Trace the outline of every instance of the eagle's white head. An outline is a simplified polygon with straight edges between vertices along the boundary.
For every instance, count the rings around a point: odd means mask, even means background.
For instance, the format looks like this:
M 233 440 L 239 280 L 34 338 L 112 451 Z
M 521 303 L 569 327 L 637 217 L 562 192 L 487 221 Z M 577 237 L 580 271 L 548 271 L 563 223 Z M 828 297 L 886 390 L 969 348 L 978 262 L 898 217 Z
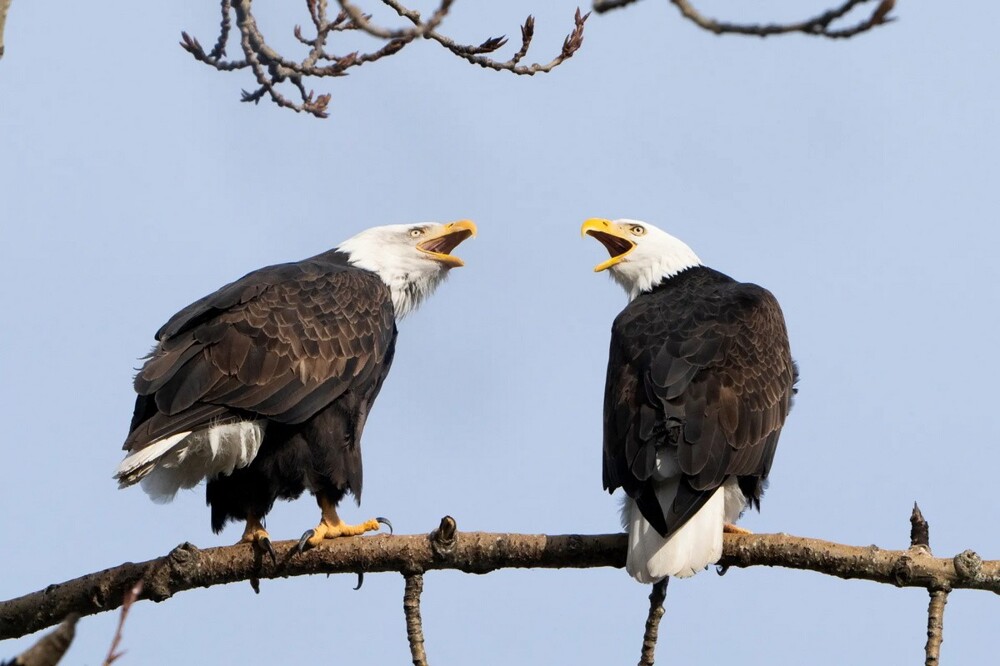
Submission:
M 387 225 L 367 229 L 340 244 L 337 249 L 349 255 L 350 264 L 377 273 L 390 290 L 397 319 L 401 318 L 416 308 L 443 280 L 451 268 L 463 266 L 463 260 L 450 254 L 461 242 L 476 234 L 477 229 L 474 223 L 467 219 L 447 224 L 427 223 L 408 225 Z
M 688 268 L 702 265 L 700 260 L 690 247 L 675 237 L 648 223 L 629 219 L 610 220 L 592 217 L 583 223 L 581 233 L 595 238 L 604 245 L 611 257 L 595 267 L 595 273 L 608 269 L 613 279 L 621 285 L 632 299 L 644 292 L 648 291 L 662 282 Z

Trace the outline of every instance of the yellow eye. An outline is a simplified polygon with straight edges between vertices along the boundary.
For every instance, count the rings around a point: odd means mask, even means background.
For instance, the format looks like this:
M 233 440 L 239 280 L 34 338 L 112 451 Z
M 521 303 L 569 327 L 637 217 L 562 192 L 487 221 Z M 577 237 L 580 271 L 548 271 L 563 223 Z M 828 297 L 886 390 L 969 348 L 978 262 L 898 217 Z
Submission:
M 421 236 L 425 233 L 425 230 L 421 228 L 414 228 L 409 231 L 410 238 L 417 238 Z
M 645 235 L 646 231 L 644 227 L 640 225 L 633 225 L 630 230 L 632 234 L 636 236 L 640 236 Z

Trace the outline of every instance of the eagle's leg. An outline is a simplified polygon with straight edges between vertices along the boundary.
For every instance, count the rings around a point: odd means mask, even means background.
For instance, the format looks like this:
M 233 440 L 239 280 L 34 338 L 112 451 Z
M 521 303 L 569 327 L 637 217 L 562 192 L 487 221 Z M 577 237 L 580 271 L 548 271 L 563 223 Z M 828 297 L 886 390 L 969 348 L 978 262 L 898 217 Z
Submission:
M 335 504 L 327 499 L 321 492 L 316 498 L 321 509 L 321 519 L 319 525 L 315 528 L 305 532 L 299 542 L 298 548 L 300 552 L 309 547 L 318 546 L 325 539 L 330 539 L 345 536 L 355 536 L 371 531 L 379 531 L 381 523 L 392 529 L 391 523 L 386 519 L 381 517 L 368 520 L 358 525 L 350 525 L 343 522 L 337 514 Z
M 754 533 L 746 528 L 743 528 L 731 523 L 725 523 L 723 526 L 723 533 L 740 534 L 745 535 L 749 535 Z
M 246 526 L 241 541 L 253 544 L 254 547 L 259 549 L 270 556 L 272 563 L 276 563 L 276 554 L 270 540 L 268 532 L 265 529 L 261 520 L 252 514 L 249 514 L 247 519 Z

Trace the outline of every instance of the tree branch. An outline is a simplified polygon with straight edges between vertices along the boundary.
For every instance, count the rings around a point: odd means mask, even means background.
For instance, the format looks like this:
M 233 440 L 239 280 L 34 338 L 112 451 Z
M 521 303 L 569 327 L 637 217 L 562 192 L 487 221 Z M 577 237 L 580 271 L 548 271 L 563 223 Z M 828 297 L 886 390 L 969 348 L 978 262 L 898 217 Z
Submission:
M 943 639 L 943 619 L 945 605 L 947 601 L 948 591 L 944 589 L 933 589 L 929 591 L 930 597 L 928 612 L 927 641 L 925 647 L 926 661 L 925 666 L 938 666 L 940 658 L 940 650 Z
M 138 599 L 143 587 L 143 581 L 139 580 L 125 593 L 121 612 L 115 634 L 106 657 L 102 666 L 110 666 L 125 653 L 118 650 L 123 636 L 123 630 L 128 613 L 135 601 Z
M 142 563 L 127 563 L 0 603 L 0 640 L 25 635 L 55 624 L 72 612 L 89 615 L 119 608 L 126 591 L 140 579 L 145 584 L 139 598 L 162 602 L 177 593 L 196 588 L 249 580 L 253 577 L 271 579 L 314 574 L 396 572 L 416 573 L 447 568 L 480 575 L 502 568 L 563 568 L 624 567 L 627 537 L 623 534 L 591 535 L 535 535 L 470 532 L 449 534 L 444 522 L 432 535 L 377 536 L 336 540 L 296 556 L 296 541 L 275 542 L 278 564 L 263 559 L 255 563 L 253 547 L 247 543 L 201 550 L 186 542 L 165 556 Z M 723 567 L 778 566 L 812 571 L 847 579 L 860 579 L 899 586 L 935 589 L 980 589 L 1000 593 L 1000 561 L 983 561 L 970 550 L 954 558 L 936 558 L 918 550 L 883 550 L 875 546 L 859 547 L 781 534 L 724 535 Z
M 3 662 L 5 666 L 56 666 L 69 648 L 75 635 L 75 627 L 79 618 L 78 614 L 72 613 L 53 631 L 43 636 L 37 643 L 10 662 Z
M 653 585 L 649 597 L 650 605 L 648 617 L 645 626 L 644 637 L 638 666 L 654 666 L 655 650 L 658 638 L 658 629 L 660 621 L 664 614 L 664 603 L 669 577 Z
M 717 35 L 728 34 L 737 34 L 762 37 L 784 34 L 797 33 L 834 39 L 848 38 L 886 24 L 895 19 L 887 16 L 895 6 L 895 0 L 881 0 L 871 15 L 855 24 L 844 28 L 833 28 L 832 24 L 843 18 L 858 6 L 873 0 L 844 0 L 843 3 L 811 18 L 796 22 L 763 24 L 739 23 L 720 21 L 704 16 L 687 0 L 669 0 L 677 8 L 683 17 L 701 28 Z M 593 0 L 593 10 L 598 13 L 604 13 L 633 4 L 636 0 Z
M 423 588 L 423 574 L 406 574 L 405 579 L 405 588 L 403 602 L 404 613 L 406 621 L 407 635 L 411 653 L 412 663 L 416 666 L 427 666 L 427 662 L 425 650 L 420 609 L 420 598 Z
M 343 77 L 349 70 L 396 54 L 407 45 L 422 38 L 434 41 L 455 55 L 482 67 L 526 76 L 550 71 L 571 57 L 582 45 L 584 24 L 587 18 L 577 10 L 573 30 L 565 39 L 560 53 L 547 64 L 520 65 L 520 60 L 526 55 L 533 30 L 533 20 L 530 16 L 522 28 L 522 48 L 509 60 L 501 62 L 486 56 L 505 45 L 506 37 L 489 38 L 477 46 L 458 43 L 437 31 L 455 0 L 441 0 L 440 5 L 425 21 L 417 11 L 405 7 L 399 0 L 379 0 L 413 25 L 406 28 L 388 28 L 372 23 L 371 17 L 349 0 L 336 0 L 341 12 L 331 21 L 327 17 L 328 0 L 305 0 L 316 36 L 304 36 L 301 26 L 295 26 L 292 32 L 298 43 L 308 48 L 308 53 L 300 61 L 284 56 L 271 47 L 265 39 L 252 12 L 252 0 L 219 0 L 222 16 L 215 46 L 207 53 L 197 39 L 183 31 L 181 46 L 197 60 L 220 71 L 251 69 L 258 86 L 254 91 L 243 91 L 241 101 L 257 103 L 266 96 L 279 106 L 323 118 L 328 117 L 329 94 L 317 95 L 306 88 L 305 78 Z M 328 43 L 338 32 L 359 31 L 385 43 L 367 53 L 354 52 L 338 55 L 328 51 Z M 235 14 L 235 22 L 244 59 L 226 61 L 225 53 L 231 30 L 230 13 Z M 281 85 L 288 84 L 298 92 L 299 101 L 288 98 Z

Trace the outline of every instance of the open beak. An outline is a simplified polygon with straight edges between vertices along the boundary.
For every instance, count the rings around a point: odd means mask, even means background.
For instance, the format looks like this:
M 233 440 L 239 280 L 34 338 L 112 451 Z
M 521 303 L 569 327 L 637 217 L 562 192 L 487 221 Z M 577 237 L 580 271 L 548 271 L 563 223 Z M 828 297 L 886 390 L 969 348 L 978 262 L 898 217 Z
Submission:
M 465 264 L 461 259 L 450 254 L 457 246 L 465 240 L 476 235 L 477 231 L 476 225 L 471 220 L 461 220 L 445 225 L 438 235 L 425 239 L 416 245 L 417 249 L 449 267 L 461 267 Z
M 621 262 L 635 247 L 636 243 L 629 239 L 626 232 L 618 225 L 609 220 L 600 218 L 590 218 L 584 222 L 581 228 L 581 235 L 593 237 L 603 244 L 610 254 L 610 258 L 594 267 L 594 272 L 601 272 Z

